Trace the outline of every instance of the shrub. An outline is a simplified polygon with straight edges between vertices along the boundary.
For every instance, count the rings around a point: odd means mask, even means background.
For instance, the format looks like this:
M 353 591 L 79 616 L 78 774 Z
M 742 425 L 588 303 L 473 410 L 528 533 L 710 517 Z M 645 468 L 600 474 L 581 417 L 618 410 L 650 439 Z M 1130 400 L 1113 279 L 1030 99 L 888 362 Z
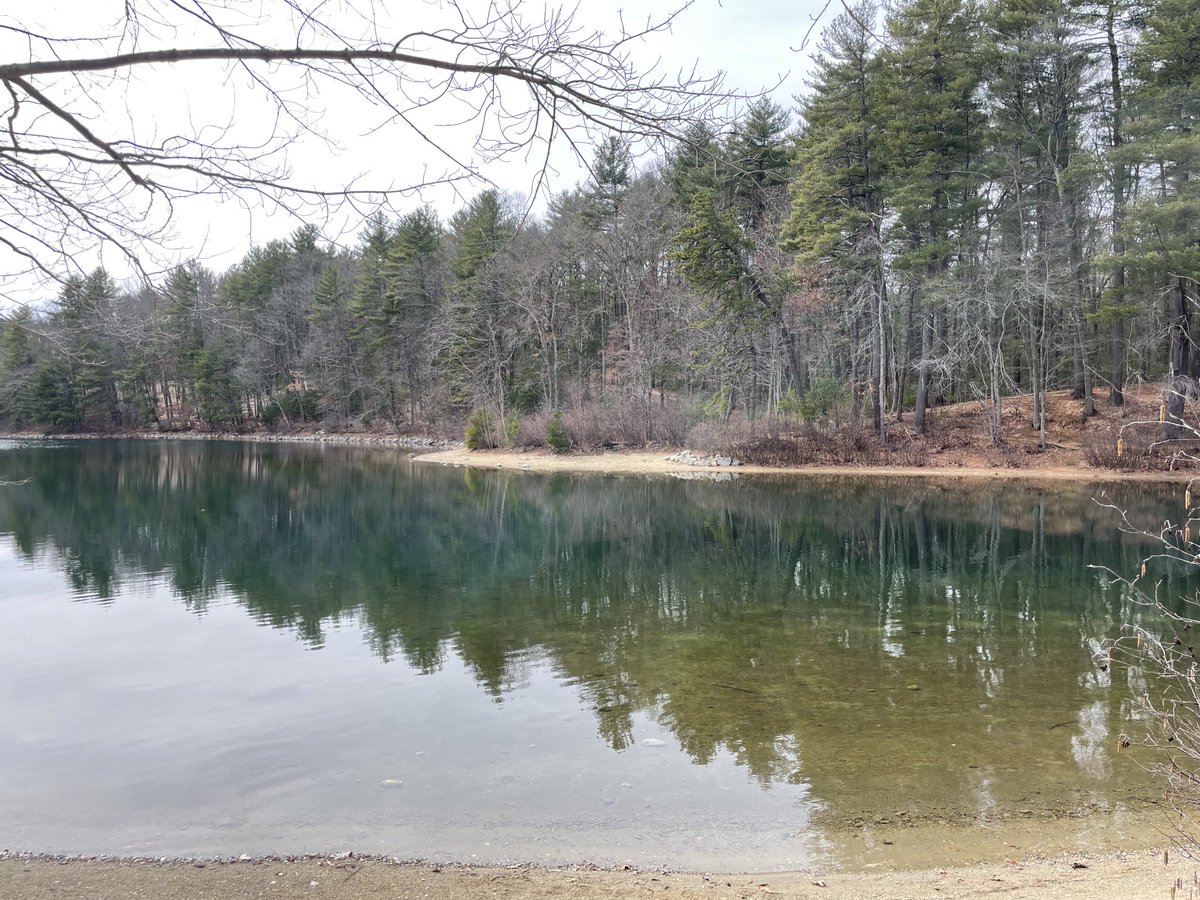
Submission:
M 780 398 L 777 407 L 778 413 L 783 416 L 789 416 L 800 417 L 802 414 L 802 398 L 798 395 L 794 389 L 789 387 Z
M 513 440 L 513 445 L 517 447 L 526 448 L 540 447 L 545 445 L 548 422 L 550 417 L 548 413 L 538 412 L 520 416 L 518 429 Z
M 488 449 L 495 446 L 493 431 L 493 419 L 491 413 L 488 409 L 481 407 L 474 411 L 469 417 L 464 436 L 465 445 L 468 450 L 475 450 Z
M 1192 467 L 1195 456 L 1196 441 L 1158 443 L 1158 424 L 1151 422 L 1136 422 L 1120 427 L 1101 427 L 1084 435 L 1081 447 L 1083 457 L 1090 466 L 1121 471 L 1149 471 Z
M 736 455 L 736 449 L 753 444 L 761 437 L 756 431 L 755 426 L 744 413 L 737 413 L 722 421 L 700 421 L 687 432 L 685 443 L 689 449 L 712 455 Z
M 649 443 L 679 444 L 685 433 L 683 413 L 676 406 L 664 407 L 638 399 L 610 399 L 605 401 L 588 403 L 568 410 L 564 415 L 564 423 L 575 447 L 589 449 L 602 449 L 617 446 L 643 446 Z
M 724 423 L 702 422 L 688 433 L 687 447 L 708 454 L 733 456 L 748 464 L 771 466 L 846 465 L 890 465 L 921 468 L 928 463 L 928 448 L 922 440 L 893 435 L 887 447 L 883 447 L 874 431 L 856 424 L 830 425 L 807 424 L 798 429 L 785 430 L 786 420 L 774 418 L 752 423 L 743 415 L 735 415 Z
M 565 453 L 571 448 L 571 439 L 560 410 L 555 410 L 546 427 L 546 442 L 554 453 Z
M 806 422 L 810 422 L 827 417 L 838 405 L 843 400 L 844 394 L 842 387 L 833 377 L 823 376 L 815 381 L 809 391 L 800 398 L 797 405 L 800 417 Z
M 508 448 L 514 447 L 521 429 L 521 420 L 518 413 L 514 412 L 505 418 L 500 439 L 501 446 Z
M 726 385 L 715 393 L 704 405 L 702 411 L 704 416 L 711 419 L 724 418 L 730 414 L 732 402 L 732 386 Z

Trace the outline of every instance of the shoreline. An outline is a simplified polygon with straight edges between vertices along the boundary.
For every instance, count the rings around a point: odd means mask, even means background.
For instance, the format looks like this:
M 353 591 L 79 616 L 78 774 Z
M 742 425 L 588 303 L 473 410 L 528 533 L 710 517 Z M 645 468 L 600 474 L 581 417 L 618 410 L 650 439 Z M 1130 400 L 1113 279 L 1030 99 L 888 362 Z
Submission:
M 1177 482 L 1191 479 L 1195 475 L 1187 471 L 1133 472 L 1066 466 L 1015 468 L 972 466 L 887 467 L 881 466 L 821 466 L 774 467 L 750 465 L 726 466 L 685 464 L 671 459 L 672 449 L 613 451 L 591 454 L 553 454 L 547 451 L 487 450 L 470 451 L 456 448 L 425 453 L 414 458 L 416 462 L 488 469 L 512 469 L 531 472 L 557 472 L 611 474 L 654 474 L 689 477 L 783 476 L 953 479 L 987 479 L 1029 481 L 1111 482 L 1116 481 Z
M 1198 865 L 1179 851 L 1158 849 L 1149 851 L 1009 859 L 997 864 L 854 872 L 822 871 L 722 874 L 625 867 L 607 868 L 587 864 L 550 868 L 522 864 L 507 866 L 443 865 L 345 853 L 323 856 L 266 857 L 223 860 L 93 858 L 0 852 L 0 896 L 33 900 L 91 900 L 98 897 L 145 896 L 173 900 L 209 895 L 234 900 L 262 897 L 351 899 L 380 897 L 399 898 L 432 896 L 454 900 L 556 896 L 570 900 L 601 900 L 664 895 L 687 900 L 773 896 L 897 900 L 914 897 L 1078 898 L 1082 900 L 1174 897 L 1176 886 L 1197 884 Z
M 255 432 L 147 431 L 105 433 L 97 432 L 55 434 L 35 432 L 0 432 L 0 440 L 23 441 L 88 441 L 95 440 L 186 441 L 191 440 L 260 443 L 295 443 L 325 445 L 394 447 L 406 449 L 452 449 L 465 447 L 463 442 L 415 435 L 393 435 L 378 433 L 303 432 L 289 433 Z
M 1189 470 L 1136 472 L 1093 468 L 1081 463 L 1018 467 L 973 465 L 886 466 L 846 465 L 774 466 L 748 465 L 724 466 L 687 463 L 671 458 L 681 450 L 674 447 L 557 454 L 545 449 L 518 450 L 467 450 L 461 441 L 427 437 L 364 433 L 318 433 L 148 432 L 49 434 L 41 433 L 0 433 L 0 440 L 29 441 L 153 440 L 182 441 L 193 440 L 342 446 L 413 451 L 414 462 L 494 470 L 509 469 L 531 472 L 621 475 L 662 475 L 687 478 L 723 480 L 740 476 L 772 476 L 914 478 L 935 480 L 978 479 L 1033 482 L 1184 482 L 1200 474 Z

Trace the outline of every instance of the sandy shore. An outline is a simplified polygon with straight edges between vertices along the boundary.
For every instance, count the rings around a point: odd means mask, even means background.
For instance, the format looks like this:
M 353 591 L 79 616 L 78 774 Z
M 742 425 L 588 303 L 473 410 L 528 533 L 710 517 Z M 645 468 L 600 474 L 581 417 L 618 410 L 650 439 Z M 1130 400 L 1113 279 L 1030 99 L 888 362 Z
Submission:
M 1162 851 L 1087 857 L 1071 856 L 966 868 L 858 873 L 787 873 L 726 875 L 598 870 L 583 866 L 566 868 L 434 866 L 350 857 L 292 861 L 260 860 L 237 862 L 139 861 L 0 858 L 0 898 L 7 900 L 104 900 L 138 897 L 165 900 L 279 898 L 330 898 L 336 900 L 431 897 L 445 900 L 552 897 L 588 900 L 663 896 L 688 900 L 777 896 L 801 898 L 864 898 L 895 900 L 902 898 L 1090 898 L 1110 900 L 1137 898 L 1192 898 L 1200 896 L 1197 864 L 1172 852 L 1167 862 Z
M 417 461 L 444 465 L 543 472 L 568 472 L 622 474 L 666 474 L 696 477 L 726 475 L 776 475 L 949 478 L 1101 482 L 1121 480 L 1186 482 L 1194 473 L 1168 472 L 1131 473 L 1069 466 L 1047 466 L 1016 468 L 962 466 L 894 467 L 847 466 L 771 467 L 745 465 L 733 467 L 703 466 L 685 464 L 671 460 L 672 450 L 642 451 L 623 451 L 589 454 L 553 454 L 547 451 L 509 451 L 497 450 L 471 451 L 456 448 L 418 455 Z

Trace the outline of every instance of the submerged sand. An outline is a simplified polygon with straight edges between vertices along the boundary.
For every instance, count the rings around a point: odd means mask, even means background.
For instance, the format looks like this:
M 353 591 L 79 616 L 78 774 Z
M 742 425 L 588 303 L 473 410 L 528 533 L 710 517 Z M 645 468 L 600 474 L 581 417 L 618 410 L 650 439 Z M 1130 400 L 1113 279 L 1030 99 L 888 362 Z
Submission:
M 329 898 L 333 900 L 365 900 L 369 898 L 440 898 L 446 900 L 555 897 L 570 900 L 652 897 L 693 898 L 874 898 L 878 900 L 925 897 L 984 898 L 1093 898 L 1111 900 L 1138 898 L 1190 898 L 1200 896 L 1197 863 L 1171 851 L 1168 861 L 1162 851 L 1015 861 L 986 866 L 856 873 L 789 873 L 728 875 L 596 869 L 584 866 L 565 868 L 436 866 L 351 857 L 283 861 L 270 859 L 233 862 L 62 860 L 50 858 L 0 858 L 0 898 L 7 900 L 95 900 L 138 897 L 164 900 L 278 898 Z

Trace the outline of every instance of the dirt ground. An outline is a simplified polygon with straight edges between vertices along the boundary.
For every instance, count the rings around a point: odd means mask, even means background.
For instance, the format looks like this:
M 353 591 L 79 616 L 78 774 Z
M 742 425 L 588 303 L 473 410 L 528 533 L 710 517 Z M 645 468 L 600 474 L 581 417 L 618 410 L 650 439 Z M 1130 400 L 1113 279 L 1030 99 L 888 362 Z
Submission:
M 569 900 L 605 900 L 662 896 L 692 900 L 739 900 L 777 896 L 791 898 L 873 898 L 877 900 L 908 898 L 1092 898 L 1108 900 L 1200 898 L 1200 867 L 1191 859 L 1155 852 L 1008 862 L 984 867 L 857 873 L 788 873 L 728 875 L 596 870 L 585 867 L 546 869 L 527 867 L 492 868 L 425 865 L 349 857 L 292 861 L 266 860 L 223 862 L 77 860 L 0 858 L 0 900 L 117 900 L 121 898 L 248 900 L 255 898 L 305 898 L 337 900 L 424 898 L 471 900 L 478 898 L 565 898 Z

